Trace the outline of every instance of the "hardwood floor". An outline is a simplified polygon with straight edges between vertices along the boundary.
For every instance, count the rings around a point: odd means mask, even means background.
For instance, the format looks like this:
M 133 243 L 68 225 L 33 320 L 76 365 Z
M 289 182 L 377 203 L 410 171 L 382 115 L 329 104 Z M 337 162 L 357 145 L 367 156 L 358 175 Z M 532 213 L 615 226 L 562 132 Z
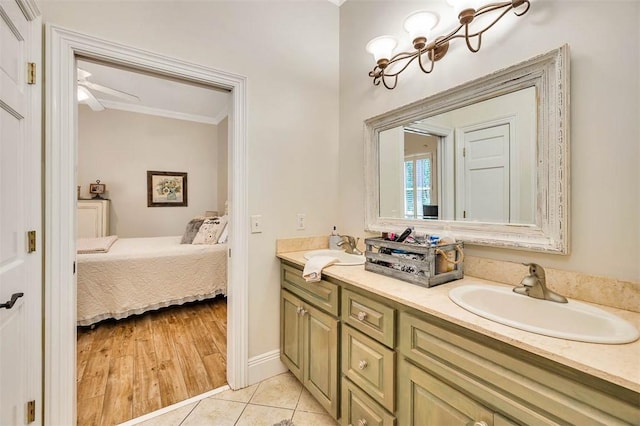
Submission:
M 110 320 L 101 322 L 93 329 L 79 326 L 77 345 L 77 381 L 78 425 L 114 425 L 172 404 L 226 384 L 226 322 L 227 314 L 226 299 L 221 297 L 212 300 L 167 308 L 118 321 Z

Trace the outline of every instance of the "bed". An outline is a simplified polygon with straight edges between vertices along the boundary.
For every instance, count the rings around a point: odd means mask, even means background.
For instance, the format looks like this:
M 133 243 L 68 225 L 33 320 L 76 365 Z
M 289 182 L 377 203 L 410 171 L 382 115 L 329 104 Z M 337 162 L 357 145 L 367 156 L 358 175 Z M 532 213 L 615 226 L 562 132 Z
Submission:
M 77 258 L 77 325 L 86 326 L 110 318 L 119 319 L 172 305 L 207 299 L 226 294 L 227 272 L 227 244 L 180 244 L 182 236 L 137 238 L 116 238 L 106 252 L 78 253 Z

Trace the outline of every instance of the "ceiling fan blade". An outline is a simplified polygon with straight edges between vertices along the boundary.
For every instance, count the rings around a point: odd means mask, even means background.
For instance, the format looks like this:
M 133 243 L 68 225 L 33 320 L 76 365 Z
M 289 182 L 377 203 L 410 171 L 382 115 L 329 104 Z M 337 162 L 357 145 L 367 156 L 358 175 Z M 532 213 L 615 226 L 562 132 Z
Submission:
M 87 88 L 78 85 L 78 96 L 79 102 L 85 103 L 94 111 L 102 111 L 105 109 L 104 107 Z
M 77 76 L 78 80 L 86 80 L 89 76 L 93 75 L 91 73 L 83 69 L 79 68 L 77 68 Z
M 85 86 L 90 89 L 94 90 L 127 100 L 134 102 L 140 101 L 139 97 L 125 92 L 121 91 L 88 81 L 84 80 L 85 81 L 79 81 L 78 84 Z

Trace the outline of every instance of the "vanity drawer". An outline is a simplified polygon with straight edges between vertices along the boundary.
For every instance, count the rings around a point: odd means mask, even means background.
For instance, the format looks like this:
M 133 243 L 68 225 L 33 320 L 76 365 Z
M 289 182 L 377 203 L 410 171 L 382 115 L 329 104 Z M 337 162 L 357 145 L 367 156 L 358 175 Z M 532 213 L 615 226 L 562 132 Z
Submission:
M 341 421 L 343 426 L 394 426 L 396 423 L 395 417 L 389 413 L 369 396 L 346 378 L 342 377 L 342 416 Z
M 395 309 L 360 294 L 355 293 L 348 290 L 343 290 L 342 295 L 342 318 L 344 322 L 359 330 L 389 347 L 394 348 L 395 313 Z
M 338 316 L 339 308 L 339 286 L 324 280 L 317 282 L 306 282 L 302 276 L 302 271 L 287 265 L 282 265 L 282 287 L 295 294 L 305 301 L 335 316 Z
M 345 324 L 342 328 L 342 355 L 341 362 L 343 374 L 366 392 L 376 401 L 392 413 L 395 407 L 394 388 L 395 352 L 383 345 Z

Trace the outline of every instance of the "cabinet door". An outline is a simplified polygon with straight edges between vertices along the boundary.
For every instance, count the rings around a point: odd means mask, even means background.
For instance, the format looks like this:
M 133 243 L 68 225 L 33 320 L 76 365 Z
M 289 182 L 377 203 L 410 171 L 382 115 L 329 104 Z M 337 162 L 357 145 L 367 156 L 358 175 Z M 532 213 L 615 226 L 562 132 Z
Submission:
M 399 408 L 398 414 L 399 424 L 406 425 L 429 425 L 470 426 L 476 424 L 493 425 L 493 412 L 462 393 L 447 385 L 435 377 L 404 360 L 400 364 L 398 380 L 399 384 L 398 400 Z
M 338 380 L 339 376 L 338 361 L 338 320 L 309 305 L 305 305 L 302 313 L 304 342 L 303 383 L 309 391 L 334 418 L 338 418 Z
M 302 375 L 303 351 L 302 340 L 302 318 L 300 314 L 302 307 L 302 301 L 285 290 L 281 290 L 281 314 L 280 347 L 281 359 L 290 371 L 301 381 L 303 380 Z
M 81 200 L 77 202 L 77 238 L 90 238 L 103 237 L 109 235 L 109 200 Z

